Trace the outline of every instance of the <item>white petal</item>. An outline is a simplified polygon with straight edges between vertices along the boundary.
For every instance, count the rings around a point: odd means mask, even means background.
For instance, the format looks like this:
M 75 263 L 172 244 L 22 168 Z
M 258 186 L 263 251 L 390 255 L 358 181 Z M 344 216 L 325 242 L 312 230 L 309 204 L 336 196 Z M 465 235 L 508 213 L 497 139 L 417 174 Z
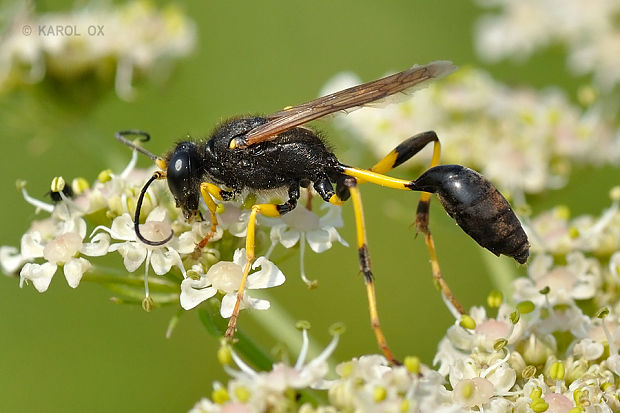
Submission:
M 0 249 L 0 266 L 3 272 L 8 275 L 13 274 L 21 267 L 25 260 L 23 258 L 19 253 L 16 247 L 10 246 L 2 246 Z
M 182 307 L 186 310 L 189 310 L 197 306 L 197 305 L 215 295 L 217 291 L 215 288 L 208 286 L 207 288 L 208 282 L 204 277 L 199 280 L 195 280 L 191 278 L 187 278 L 182 281 L 181 286 L 180 302 Z
M 197 243 L 201 240 L 199 235 L 193 231 L 186 231 L 179 235 L 177 239 L 176 248 L 177 251 L 182 254 L 189 254 L 193 252 L 195 248 Z
M 283 231 L 287 228 L 287 226 L 282 224 L 273 225 L 270 231 L 270 238 L 273 242 L 277 242 L 281 239 L 281 235 Z
M 124 214 L 115 218 L 112 223 L 110 229 L 111 236 L 115 239 L 121 240 L 128 241 L 136 240 L 134 225 L 132 218 L 126 212 Z
M 282 216 L 281 220 L 291 228 L 297 231 L 302 232 L 307 232 L 315 230 L 319 228 L 319 219 L 318 215 L 304 207 L 300 206 L 287 214 Z
M 176 257 L 179 254 L 172 250 L 165 251 L 161 249 L 156 249 L 158 250 L 153 250 L 151 258 L 151 265 L 153 269 L 156 274 L 161 275 L 165 274 L 169 272 L 172 265 L 176 263 Z
M 146 220 L 146 222 L 157 221 L 164 221 L 167 215 L 167 211 L 164 207 L 158 206 L 151 211 Z
M 75 288 L 78 286 L 85 271 L 86 271 L 92 267 L 90 262 L 83 258 L 74 258 L 65 263 L 64 268 L 64 272 L 66 280 L 70 287 Z
M 503 363 L 496 369 L 486 376 L 486 378 L 493 383 L 495 390 L 495 394 L 499 395 L 503 395 L 507 394 L 514 385 L 516 380 L 516 373 L 514 369 L 510 367 L 507 363 Z
M 239 311 L 248 308 L 248 307 L 260 310 L 264 310 L 269 309 L 270 305 L 269 301 L 250 297 L 245 293 L 240 304 Z M 232 314 L 234 307 L 236 303 L 237 295 L 232 293 L 228 293 L 223 297 L 221 306 L 220 313 L 223 318 L 230 318 Z
M 247 261 L 246 251 L 245 248 L 243 248 L 235 250 L 233 257 L 233 262 L 243 268 L 244 268 Z
M 270 302 L 266 300 L 254 298 L 249 296 L 244 296 L 243 305 L 244 303 L 243 308 L 251 308 L 259 310 L 266 310 L 270 308 Z
M 579 300 L 584 300 L 592 298 L 596 294 L 597 290 L 596 286 L 592 283 L 582 282 L 577 282 L 571 291 L 571 295 L 574 299 Z
M 326 209 L 328 211 L 319 219 L 319 225 L 321 228 L 330 227 L 342 228 L 344 224 L 342 217 L 342 207 L 328 203 L 322 203 L 322 209 Z
M 331 248 L 332 244 L 330 234 L 326 229 L 320 229 L 306 234 L 306 237 L 308 244 L 313 251 L 317 253 L 320 253 L 330 248 Z
M 38 231 L 33 231 L 24 234 L 21 239 L 21 253 L 24 259 L 38 258 L 43 256 L 43 251 L 44 247 L 41 242 L 42 240 L 41 233 Z
M 79 235 L 83 239 L 86 233 L 87 226 L 85 221 L 77 215 L 75 211 L 69 211 L 68 205 L 64 205 L 64 209 L 61 205 L 55 211 L 55 215 L 57 215 L 57 220 L 60 220 L 61 226 L 57 229 L 57 233 L 73 232 Z M 64 213 L 60 213 L 61 211 L 65 211 Z
M 222 301 L 220 311 L 222 318 L 230 318 L 232 314 L 237 299 L 236 294 L 231 293 L 227 293 L 222 299 Z
M 21 280 L 20 283 L 20 288 L 24 280 L 28 280 L 32 281 L 35 288 L 40 292 L 45 292 L 48 288 L 52 278 L 56 271 L 57 265 L 48 262 L 41 264 L 29 263 L 25 264 L 20 273 Z
M 115 244 L 110 247 L 110 249 L 117 246 L 119 247 L 116 248 L 123 258 L 124 260 L 124 265 L 129 272 L 133 272 L 140 267 L 144 261 L 146 257 L 147 252 L 146 248 L 142 245 L 135 242 L 126 242 L 119 244 Z
M 297 244 L 300 238 L 300 232 L 296 230 L 289 227 L 287 227 L 279 232 L 280 237 L 279 238 L 280 243 L 286 248 L 290 248 Z
M 92 239 L 90 243 L 84 243 L 80 251 L 83 254 L 89 256 L 102 256 L 107 254 L 110 243 L 110 237 L 106 232 L 102 232 L 95 235 Z
M 237 207 L 231 204 L 226 204 L 224 212 L 222 214 L 218 214 L 220 225 L 235 237 L 245 237 L 247 233 L 247 227 L 250 211 L 242 211 Z
M 620 356 L 618 355 L 611 355 L 606 361 L 606 363 L 609 369 L 617 375 L 620 375 Z
M 330 239 L 332 242 L 337 241 L 348 248 L 349 245 L 340 235 L 336 229 L 337 228 L 332 227 L 328 227 L 327 230 L 330 234 Z
M 250 274 L 248 277 L 246 287 L 248 289 L 260 289 L 274 287 L 283 284 L 285 280 L 285 276 L 275 264 L 263 257 L 259 257 L 252 265 L 253 270 L 260 267 L 260 270 Z
M 573 351 L 576 355 L 584 358 L 589 361 L 598 359 L 603 353 L 605 349 L 603 345 L 600 343 L 588 338 L 584 338 L 575 345 Z

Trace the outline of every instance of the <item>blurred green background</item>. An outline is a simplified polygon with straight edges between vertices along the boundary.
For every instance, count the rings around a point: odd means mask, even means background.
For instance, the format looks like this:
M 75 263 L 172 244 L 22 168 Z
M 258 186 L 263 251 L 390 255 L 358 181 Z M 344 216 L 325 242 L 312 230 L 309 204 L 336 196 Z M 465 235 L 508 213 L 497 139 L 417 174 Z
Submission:
M 128 160 L 130 152 L 112 138 L 116 131 L 136 127 L 150 132 L 154 139 L 147 145 L 154 153 L 165 153 L 175 140 L 187 135 L 206 137 L 216 122 L 235 114 L 269 112 L 314 98 L 332 74 L 351 69 L 366 80 L 419 63 L 448 58 L 458 65 L 479 65 L 472 46 L 473 25 L 480 13 L 470 2 L 459 0 L 432 2 L 406 0 L 381 2 L 370 0 L 322 1 L 193 2 L 182 5 L 198 27 L 198 45 L 191 57 L 177 62 L 169 79 L 163 83 L 148 82 L 138 86 L 138 97 L 131 104 L 120 100 L 111 89 L 94 106 L 51 101 L 48 94 L 22 89 L 0 98 L 2 218 L 0 245 L 19 245 L 19 238 L 35 215 L 15 189 L 16 179 L 26 179 L 31 194 L 42 199 L 53 176 L 95 178 L 101 169 L 120 170 Z M 20 289 L 17 278 L 0 277 L 0 410 L 9 412 L 124 411 L 187 411 L 200 397 L 210 395 L 212 380 L 227 378 L 214 357 L 218 342 L 206 333 L 194 312 L 185 313 L 171 339 L 164 338 L 167 323 L 177 309 L 165 308 L 147 313 L 136 307 L 111 304 L 111 291 L 84 282 L 75 290 L 68 287 L 61 273 L 57 273 L 47 293 L 40 294 L 30 286 Z M 363 190 L 380 313 L 387 338 L 396 356 L 415 354 L 430 364 L 439 340 L 452 321 L 432 283 L 424 242 L 410 227 L 418 196 L 364 186 Z M 270 295 L 296 319 L 310 320 L 315 341 L 323 347 L 329 340 L 327 327 L 338 320 L 348 325 L 334 358 L 340 360 L 378 351 L 369 323 L 364 286 L 357 270 L 356 249 L 337 246 L 322 255 L 306 254 L 307 274 L 320 282 L 318 290 L 309 291 L 298 278 L 297 258 L 290 259 L 280 265 L 289 281 Z M 463 235 L 435 204 L 432 224 L 443 271 L 455 293 L 466 307 L 483 303 L 492 285 L 484 268 L 484 251 Z M 538 196 L 536 210 L 560 203 L 572 205 L 574 211 L 597 213 L 608 204 L 607 191 L 615 183 L 611 168 L 575 173 L 570 188 Z M 528 65 L 497 64 L 487 69 L 508 84 L 559 85 L 572 93 L 580 83 L 565 73 L 563 53 L 554 50 L 533 58 Z M 241 313 L 240 326 L 269 349 L 277 343 L 251 315 Z M 318 126 L 329 133 L 337 154 L 349 153 L 350 144 L 324 122 Z M 70 2 L 36 1 L 38 13 L 67 10 Z M 354 242 L 351 209 L 344 208 L 347 225 L 342 232 L 352 246 Z M 373 159 L 361 157 L 362 166 L 370 165 Z

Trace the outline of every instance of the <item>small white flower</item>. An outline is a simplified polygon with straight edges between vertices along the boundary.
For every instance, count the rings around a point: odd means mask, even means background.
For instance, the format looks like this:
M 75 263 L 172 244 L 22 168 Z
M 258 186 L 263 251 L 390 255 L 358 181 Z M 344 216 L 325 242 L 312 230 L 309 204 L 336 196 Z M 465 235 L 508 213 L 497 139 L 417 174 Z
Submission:
M 589 338 L 584 338 L 576 343 L 572 349 L 572 353 L 577 357 L 582 358 L 586 360 L 595 360 L 602 356 L 605 349 L 602 342 L 598 342 Z
M 314 252 L 321 253 L 331 248 L 334 242 L 338 242 L 345 246 L 349 245 L 341 237 L 336 229 L 343 226 L 341 207 L 327 203 L 323 203 L 321 208 L 328 211 L 320 217 L 314 212 L 300 205 L 295 209 L 276 220 L 271 220 L 272 225 L 270 236 L 272 244 L 266 255 L 269 256 L 278 242 L 286 248 L 291 248 L 299 243 L 300 247 L 300 271 L 302 280 L 309 286 L 313 286 L 317 283 L 310 280 L 306 277 L 304 265 L 305 245 L 306 241 Z
M 233 262 L 220 261 L 211 266 L 207 272 L 206 277 L 211 283 L 213 288 L 224 293 L 220 312 L 223 318 L 229 318 L 233 311 L 237 298 L 237 292 L 240 286 L 243 275 L 244 268 L 247 262 L 245 249 L 239 249 L 234 252 Z M 263 310 L 268 309 L 270 305 L 269 301 L 252 297 L 248 294 L 248 290 L 269 288 L 283 284 L 285 280 L 285 276 L 275 264 L 263 257 L 259 257 L 252 263 L 251 270 L 255 270 L 260 267 L 260 270 L 249 273 L 245 286 L 243 298 L 240 304 L 240 309 L 251 308 Z
M 173 265 L 177 265 L 181 271 L 185 273 L 179 254 L 175 249 L 165 245 L 153 247 L 145 244 L 137 239 L 132 218 L 126 213 L 114 219 L 109 230 L 104 227 L 97 227 L 109 232 L 112 238 L 125 242 L 111 244 L 109 252 L 119 251 L 124 260 L 124 265 L 129 272 L 133 272 L 142 265 L 147 257 L 156 274 L 161 275 L 168 273 Z M 166 209 L 157 206 L 149 215 L 140 230 L 145 238 L 155 241 L 160 241 L 168 237 L 172 229 L 166 221 Z
M 538 305 L 543 305 L 547 299 L 552 305 L 569 303 L 572 299 L 581 300 L 592 298 L 602 282 L 601 271 L 598 262 L 594 259 L 588 258 L 581 252 L 573 252 L 566 256 L 566 266 L 554 266 L 552 257 L 544 254 L 538 255 L 533 259 L 528 269 L 530 279 L 519 279 L 516 285 L 516 295 L 520 301 L 529 300 Z M 546 287 L 550 287 L 549 293 L 544 295 L 539 292 Z
M 219 403 L 214 403 L 206 399 L 200 400 L 191 411 L 196 413 L 207 412 L 239 412 L 292 411 L 293 406 L 290 399 L 290 389 L 323 389 L 326 383 L 325 377 L 328 372 L 327 360 L 334 351 L 338 343 L 338 335 L 336 334 L 324 350 L 314 359 L 306 361 L 307 354 L 309 349 L 309 340 L 307 330 L 302 330 L 302 344 L 297 361 L 291 366 L 285 363 L 275 363 L 270 371 L 262 372 L 255 370 L 247 364 L 231 349 L 232 358 L 238 369 L 238 371 L 224 365 L 225 370 L 234 378 L 227 384 L 225 389 L 218 383 L 214 383 L 214 390 L 225 390 L 228 399 Z
M 180 305 L 186 310 L 189 310 L 195 307 L 204 301 L 212 297 L 217 293 L 217 289 L 213 288 L 210 281 L 207 276 L 203 271 L 201 265 L 197 264 L 192 267 L 193 272 L 197 274 L 201 278 L 197 279 L 187 276 L 181 283 Z
M 110 228 L 99 226 L 94 231 L 102 230 L 108 232 L 113 239 L 124 241 L 110 245 L 108 252 L 118 251 L 122 257 L 125 268 L 130 272 L 136 271 L 145 262 L 145 273 L 144 278 L 146 299 L 149 299 L 148 277 L 149 267 L 152 267 L 156 274 L 163 275 L 169 272 L 173 266 L 177 266 L 185 278 L 186 272 L 178 252 L 170 245 L 172 241 L 160 246 L 153 246 L 147 245 L 137 239 L 133 221 L 127 212 L 113 220 Z M 159 241 L 166 239 L 172 231 L 171 227 L 166 220 L 167 212 L 165 208 L 157 206 L 148 216 L 145 223 L 139 227 L 143 236 L 150 240 Z
M 480 377 L 473 377 L 475 378 L 460 380 L 454 387 L 453 393 L 454 401 L 460 404 L 464 407 L 472 408 L 473 407 L 481 407 L 489 402 L 494 393 L 493 385 L 490 381 Z
M 328 211 L 320 217 L 312 211 L 304 207 L 300 206 L 280 218 L 281 223 L 274 225 L 271 229 L 271 238 L 272 242 L 279 242 L 286 248 L 291 248 L 299 242 L 307 239 L 308 244 L 313 251 L 317 253 L 321 253 L 330 248 L 335 241 L 339 242 L 343 245 L 348 246 L 348 244 L 341 238 L 336 229 L 342 227 L 343 223 L 341 215 L 341 207 L 332 204 L 324 203 L 321 208 Z
M 227 231 L 236 237 L 242 238 L 246 236 L 248 223 L 250 214 L 250 210 L 245 210 L 232 203 L 226 203 L 223 213 L 218 213 L 218 228 L 222 228 L 222 230 Z
M 70 204 L 65 202 L 59 204 L 54 207 L 50 218 L 40 221 L 35 221 L 29 231 L 22 236 L 20 257 L 12 256 L 12 264 L 16 265 L 18 261 L 24 262 L 42 258 L 47 262 L 42 264 L 34 263 L 29 263 L 23 267 L 20 273 L 20 285 L 31 279 L 35 287 L 40 293 L 47 290 L 52 277 L 59 265 L 63 267 L 63 271 L 68 284 L 73 288 L 77 287 L 84 273 L 90 269 L 92 265 L 84 256 L 101 256 L 106 254 L 109 243 L 109 237 L 106 233 L 97 235 L 89 242 L 83 242 L 86 232 L 86 224 L 79 211 Z
M 22 255 L 16 247 L 10 246 L 0 246 L 0 266 L 5 274 L 9 275 L 13 274 L 19 270 L 23 265 L 26 261 Z
M 22 287 L 25 280 L 30 280 L 38 292 L 45 292 L 48 288 L 52 278 L 58 268 L 55 264 L 47 263 L 42 264 L 26 263 L 23 267 L 20 273 L 20 287 Z

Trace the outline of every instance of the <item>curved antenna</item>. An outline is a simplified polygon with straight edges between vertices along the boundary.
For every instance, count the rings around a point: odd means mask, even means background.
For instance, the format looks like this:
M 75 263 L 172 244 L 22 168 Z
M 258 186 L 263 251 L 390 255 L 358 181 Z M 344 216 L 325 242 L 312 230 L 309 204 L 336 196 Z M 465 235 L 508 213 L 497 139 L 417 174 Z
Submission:
M 144 237 L 141 233 L 139 227 L 139 218 L 144 197 L 148 188 L 152 182 L 160 178 L 162 173 L 156 171 L 151 178 L 147 182 L 142 189 L 136 206 L 136 210 L 134 220 L 134 227 L 137 238 L 142 242 L 148 245 L 153 246 L 160 246 L 167 243 L 172 239 L 174 235 L 174 231 L 172 229 L 170 235 L 165 239 L 161 241 L 152 241 Z
M 115 134 L 115 138 L 122 143 L 131 148 L 147 156 L 154 161 L 162 158 L 157 156 L 126 138 L 124 136 L 132 135 L 141 136 L 140 140 L 143 142 L 146 142 L 150 140 L 150 135 L 146 132 L 139 130 L 123 130 L 125 131 L 120 131 Z

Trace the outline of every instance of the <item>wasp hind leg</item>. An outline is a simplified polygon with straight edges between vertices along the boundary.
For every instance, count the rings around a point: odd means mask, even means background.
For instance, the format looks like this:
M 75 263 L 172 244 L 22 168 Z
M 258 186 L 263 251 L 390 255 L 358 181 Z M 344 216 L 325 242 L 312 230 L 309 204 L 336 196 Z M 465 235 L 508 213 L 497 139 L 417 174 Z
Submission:
M 360 269 L 364 278 L 366 289 L 371 325 L 376 337 L 378 345 L 388 360 L 393 364 L 402 364 L 395 359 L 388 345 L 380 325 L 374 285 L 374 278 L 371 269 L 371 264 L 367 241 L 364 217 L 361 196 L 355 178 L 347 177 L 342 183 L 347 188 L 353 204 L 357 238 L 356 239 Z
M 434 131 L 427 131 L 413 136 L 404 141 L 371 168 L 369 170 L 375 178 L 374 183 L 398 189 L 410 190 L 411 182 L 387 177 L 383 177 L 373 174 L 383 174 L 405 162 L 415 155 L 430 143 L 433 142 L 433 152 L 429 169 L 438 165 L 441 147 L 439 139 Z M 432 273 L 435 284 L 442 294 L 442 297 L 454 315 L 465 314 L 464 308 L 456 298 L 450 289 L 441 272 L 434 242 L 429 226 L 429 220 L 431 193 L 427 192 L 422 192 L 417 206 L 415 224 L 417 230 L 423 234 L 429 253 Z M 361 182 L 366 181 L 362 177 Z
M 288 194 L 289 200 L 282 204 L 273 204 L 269 203 L 261 204 L 256 204 L 252 206 L 248 223 L 246 239 L 246 264 L 243 271 L 243 274 L 237 294 L 236 302 L 231 315 L 225 335 L 227 339 L 232 339 L 235 333 L 237 320 L 239 315 L 240 307 L 244 294 L 246 281 L 255 258 L 255 246 L 256 242 L 255 237 L 256 221 L 258 213 L 270 217 L 278 217 L 294 209 L 300 196 L 300 186 L 298 182 L 289 186 Z

